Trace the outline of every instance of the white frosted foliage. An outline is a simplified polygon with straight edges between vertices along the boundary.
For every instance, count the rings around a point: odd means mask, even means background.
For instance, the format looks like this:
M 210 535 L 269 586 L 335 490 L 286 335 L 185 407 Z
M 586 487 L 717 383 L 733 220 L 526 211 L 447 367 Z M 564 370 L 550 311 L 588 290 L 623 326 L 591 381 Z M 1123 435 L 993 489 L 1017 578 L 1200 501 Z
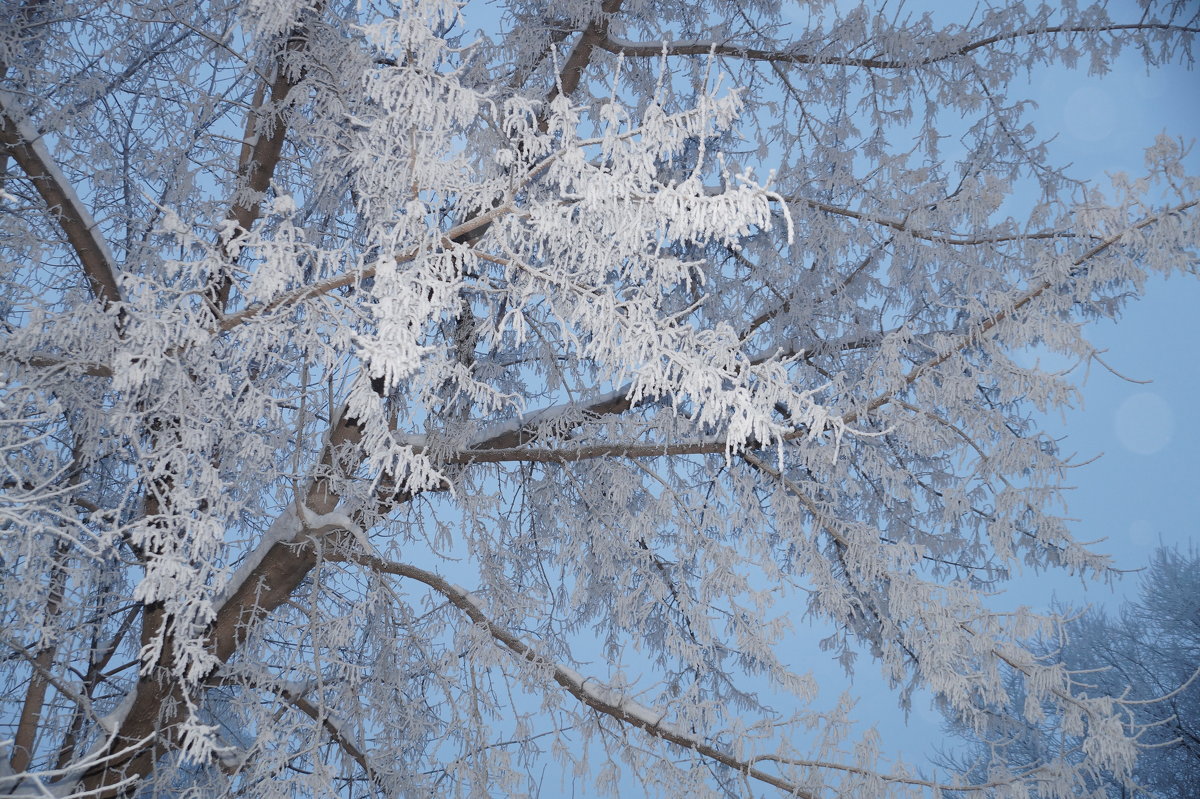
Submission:
M 1078 402 L 1077 375 L 1030 366 L 1031 351 L 1091 363 L 1086 322 L 1116 316 L 1152 274 L 1194 273 L 1200 229 L 1186 146 L 1167 135 L 1146 143 L 1145 173 L 1088 186 L 1051 161 L 1019 90 L 1026 73 L 1080 62 L 1101 73 L 1128 47 L 1155 66 L 1186 59 L 1200 24 L 1193 3 L 1159 2 L 1136 14 L 1100 6 L 1003 4 L 978 10 L 967 27 L 842 3 L 776 3 L 524 2 L 287 2 L 88 4 L 20 2 L 0 34 L 0 656 L 0 792 L 14 795 L 371 796 L 742 795 L 1063 797 L 1095 789 L 1097 773 L 1130 783 L 1140 734 L 1122 697 L 1089 695 L 1087 679 L 1028 644 L 1060 634 L 1061 618 L 998 605 L 993 592 L 1021 567 L 1103 578 L 1112 564 L 1078 540 L 1061 501 L 1069 451 L 1039 428 L 1038 414 Z M 922 691 L 980 736 L 996 721 L 1047 726 L 1079 745 L 1017 763 L 999 743 L 986 763 L 935 775 L 893 760 L 889 740 L 852 733 L 852 698 L 833 699 L 806 669 L 818 657 L 882 678 L 905 706 Z M 823 641 L 804 640 L 807 618 L 826 626 Z

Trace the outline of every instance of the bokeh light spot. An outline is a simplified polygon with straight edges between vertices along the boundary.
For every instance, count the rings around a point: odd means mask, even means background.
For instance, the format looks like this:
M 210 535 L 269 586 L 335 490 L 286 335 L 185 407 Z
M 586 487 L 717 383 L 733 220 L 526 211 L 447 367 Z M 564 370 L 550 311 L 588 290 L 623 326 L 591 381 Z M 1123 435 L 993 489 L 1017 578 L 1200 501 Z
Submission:
M 1171 441 L 1174 430 L 1173 414 L 1169 405 L 1160 395 L 1150 392 L 1140 392 L 1125 399 L 1115 412 L 1114 425 L 1117 438 L 1126 449 L 1137 454 L 1150 455 L 1162 450 Z

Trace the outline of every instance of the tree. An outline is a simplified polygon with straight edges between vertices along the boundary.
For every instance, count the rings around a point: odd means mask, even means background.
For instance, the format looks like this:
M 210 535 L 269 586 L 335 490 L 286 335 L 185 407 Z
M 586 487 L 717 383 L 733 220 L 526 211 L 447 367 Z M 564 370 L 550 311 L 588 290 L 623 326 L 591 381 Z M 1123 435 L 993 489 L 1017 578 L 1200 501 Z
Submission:
M 1006 696 L 1004 669 L 1083 737 L 1083 753 L 992 776 L 997 794 L 1070 796 L 1096 772 L 1129 778 L 1137 746 L 1120 708 L 1019 643 L 1057 620 L 989 609 L 982 594 L 1015 563 L 1102 574 L 1108 561 L 1074 541 L 1055 501 L 1067 459 L 1031 414 L 1073 400 L 1069 378 L 1017 364 L 1013 354 L 1035 344 L 1092 360 L 1080 322 L 1115 315 L 1151 273 L 1195 271 L 1197 183 L 1182 172 L 1183 145 L 1163 135 L 1148 151 L 1146 180 L 1115 176 L 1109 197 L 1055 166 L 1008 87 L 1026 73 L 1084 58 L 1101 73 L 1122 48 L 1135 47 L 1152 66 L 1187 57 L 1200 24 L 1195 5 L 1181 0 L 1111 17 L 1103 6 L 979 8 L 963 26 L 893 9 L 810 1 L 785 18 L 776 2 L 509 2 L 493 10 L 446 1 L 233 0 L 115 3 L 27 0 L 9 6 L 0 51 L 3 193 L 2 485 L 4 790 L 13 795 L 470 796 L 560 792 L 575 774 L 588 793 L 636 783 L 672 795 L 878 796 L 937 792 L 939 784 L 882 762 L 872 740 L 851 742 L 783 642 L 790 619 L 804 612 L 836 626 L 825 646 L 849 663 L 863 648 L 900 694 L 928 688 L 975 726 Z
M 1145 731 L 1139 742 L 1146 748 L 1133 771 L 1136 790 L 1115 775 L 1101 774 L 1093 787 L 1098 794 L 1111 797 L 1148 796 L 1157 799 L 1190 799 L 1200 783 L 1200 583 L 1200 552 L 1158 548 L 1140 582 L 1140 598 L 1122 604 L 1116 619 L 1099 609 L 1090 609 L 1065 627 L 1064 638 L 1053 646 L 1041 645 L 1044 655 L 1079 676 L 1090 693 L 1104 695 L 1124 704 L 1131 723 Z M 1020 678 L 1013 672 L 1005 677 L 1011 688 L 1006 708 L 993 708 L 993 723 L 981 731 L 960 727 L 951 717 L 949 731 L 965 736 L 969 743 L 966 751 L 942 756 L 947 767 L 971 773 L 979 781 L 991 770 L 1022 769 L 1045 758 L 1047 753 L 1078 759 L 1083 748 L 1080 735 L 1063 735 L 1057 717 L 1022 718 L 1023 693 Z

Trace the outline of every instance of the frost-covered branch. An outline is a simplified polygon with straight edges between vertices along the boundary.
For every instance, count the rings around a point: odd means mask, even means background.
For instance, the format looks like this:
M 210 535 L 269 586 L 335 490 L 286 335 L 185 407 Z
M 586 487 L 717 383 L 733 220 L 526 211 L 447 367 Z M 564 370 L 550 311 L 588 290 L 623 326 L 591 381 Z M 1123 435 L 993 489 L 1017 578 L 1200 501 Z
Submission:
M 298 288 L 266 302 L 253 305 L 235 313 L 222 317 L 217 326 L 218 332 L 229 332 L 252 320 L 275 312 L 289 309 L 306 300 L 319 297 L 339 289 L 355 286 L 375 278 L 378 266 L 373 265 L 331 277 L 315 284 Z M 448 230 L 441 239 L 444 244 L 452 246 L 453 241 L 488 225 L 497 219 L 513 211 L 513 207 L 505 205 L 475 217 Z M 412 261 L 423 251 L 419 248 L 415 248 L 392 256 L 391 260 L 398 266 Z
M 288 130 L 285 108 L 291 101 L 291 95 L 304 78 L 304 70 L 295 63 L 297 55 L 308 46 L 309 31 L 301 25 L 287 36 L 271 80 L 262 79 L 257 87 L 252 108 L 247 114 L 242 146 L 237 167 L 238 185 L 226 219 L 226 226 L 222 235 L 221 252 L 230 265 L 237 262 L 242 250 L 242 241 L 261 215 L 263 200 L 270 186 L 281 156 Z M 216 315 L 223 315 L 233 283 L 233 273 L 225 270 L 213 276 L 206 293 Z M 317 3 L 318 13 L 323 4 Z
M 795 196 L 787 196 L 783 198 L 790 204 L 805 206 L 834 215 L 871 223 L 901 232 L 915 239 L 953 246 L 975 246 L 1016 242 L 1046 240 L 1067 240 L 1079 237 L 1079 234 L 1069 230 L 1055 231 L 1037 231 L 1029 233 L 995 234 L 984 233 L 980 235 L 966 236 L 915 227 L 906 220 L 885 217 L 853 210 L 817 200 Z
M 15 97 L 7 91 L 0 91 L 0 145 L 20 166 L 44 202 L 48 214 L 61 228 L 82 268 L 93 294 L 106 308 L 122 302 L 117 262 L 94 218 L 50 154 L 43 137 L 26 117 Z
M 919 364 L 905 375 L 902 382 L 904 386 L 910 385 L 965 349 L 991 334 L 1004 322 L 1057 286 L 1071 283 L 1081 272 L 1089 261 L 1120 242 L 1128 236 L 1150 227 L 1168 216 L 1181 214 L 1200 205 L 1200 200 L 1190 200 L 1155 214 L 1148 215 L 1134 224 L 1104 238 L 1071 261 L 1070 267 L 1062 277 L 1046 278 L 1013 298 L 1003 307 L 992 310 L 981 322 L 973 326 L 940 352 Z M 871 413 L 889 402 L 893 395 L 893 391 L 875 397 L 867 403 L 862 415 Z M 851 413 L 844 418 L 847 423 L 851 423 L 861 414 Z
M 812 769 L 844 772 L 888 783 L 927 788 L 937 793 L 948 791 L 983 791 L 1035 777 L 1052 770 L 1048 767 L 1032 769 L 1010 780 L 970 785 L 963 785 L 925 780 L 903 774 L 884 773 L 857 766 L 825 760 L 812 760 L 770 755 L 737 757 L 666 721 L 668 712 L 648 707 L 567 666 L 555 663 L 521 640 L 515 633 L 490 619 L 470 592 L 429 571 L 411 565 L 388 560 L 359 551 L 352 551 L 333 556 L 359 564 L 380 574 L 389 574 L 415 580 L 435 590 L 506 648 L 521 658 L 548 672 L 554 681 L 568 693 L 590 708 L 641 730 L 654 737 L 691 751 L 740 773 L 784 791 L 789 795 L 812 799 L 817 796 L 798 782 L 758 769 L 756 763 L 770 762 Z
M 465 614 L 475 624 L 485 628 L 494 639 L 519 657 L 549 671 L 554 681 L 575 698 L 592 709 L 644 731 L 652 736 L 684 748 L 796 796 L 813 799 L 814 795 L 798 784 L 755 768 L 752 761 L 740 759 L 707 743 L 702 739 L 665 721 L 667 713 L 649 708 L 568 667 L 548 661 L 537 650 L 521 641 L 517 635 L 488 618 L 480 605 L 467 590 L 452 584 L 434 573 L 406 564 L 386 560 L 363 553 L 352 552 L 345 555 L 347 559 L 383 574 L 390 574 L 416 580 L 435 590 Z
M 915 51 L 907 58 L 841 56 L 798 52 L 798 48 L 785 46 L 771 49 L 714 40 L 666 40 L 659 42 L 636 42 L 609 35 L 596 44 L 603 49 L 629 57 L 650 58 L 715 55 L 751 61 L 763 61 L 787 64 L 853 67 L 869 69 L 902 70 L 935 64 L 968 55 L 974 51 L 1016 39 L 1042 35 L 1085 34 L 1148 31 L 1160 31 L 1185 34 L 1200 34 L 1200 27 L 1147 22 L 1094 25 L 1060 25 L 1037 27 L 989 36 L 967 42 L 957 47 L 927 54 Z
M 592 60 L 594 50 L 603 46 L 607 40 L 611 16 L 620 10 L 623 0 L 603 0 L 599 9 L 600 13 L 582 32 L 560 70 L 555 85 L 546 96 L 547 106 L 560 94 L 569 97 L 574 94 L 582 79 L 586 68 Z
M 335 743 L 358 764 L 371 782 L 382 790 L 386 790 L 386 783 L 366 754 L 365 748 L 354 733 L 347 729 L 345 723 L 325 709 L 312 701 L 305 696 L 307 686 L 298 686 L 282 681 L 271 679 L 264 675 L 239 675 L 231 681 L 271 691 L 321 726 Z M 224 684 L 227 680 L 221 679 L 219 683 Z

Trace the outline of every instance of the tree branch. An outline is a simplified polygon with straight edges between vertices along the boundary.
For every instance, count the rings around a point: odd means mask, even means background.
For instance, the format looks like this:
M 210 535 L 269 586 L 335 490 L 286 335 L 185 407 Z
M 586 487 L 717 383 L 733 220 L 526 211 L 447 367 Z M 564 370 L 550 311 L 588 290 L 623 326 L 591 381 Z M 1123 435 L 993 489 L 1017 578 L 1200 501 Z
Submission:
M 304 692 L 263 675 L 238 675 L 237 680 L 255 688 L 264 688 L 274 693 L 319 724 L 330 736 L 333 741 L 362 768 L 364 772 L 375 785 L 386 793 L 386 784 L 382 777 L 369 761 L 361 744 L 356 741 L 352 734 L 343 729 L 343 725 L 305 697 Z
M 32 653 L 18 642 L 10 638 L 0 631 L 0 640 L 30 664 L 36 675 L 36 679 L 40 679 L 54 687 L 61 695 L 70 700 L 94 718 L 98 718 L 95 713 L 89 700 L 52 672 L 47 664 L 39 657 L 41 653 Z M 29 758 L 25 758 L 25 763 L 19 769 L 16 764 L 18 760 L 18 752 L 14 751 L 11 763 L 14 771 L 24 771 L 27 767 Z
M 225 220 L 234 226 L 232 233 L 221 242 L 222 255 L 232 264 L 236 262 L 240 254 L 240 243 L 261 215 L 262 200 L 268 190 L 281 156 L 283 145 L 287 135 L 287 126 L 281 112 L 291 93 L 303 79 L 302 71 L 287 64 L 287 56 L 307 46 L 306 28 L 297 26 L 288 37 L 273 80 L 268 85 L 265 78 L 257 88 L 252 109 L 248 114 L 237 171 L 238 178 L 236 195 Z M 231 271 L 225 270 L 213 277 L 206 293 L 215 315 L 220 316 L 227 305 L 233 279 Z M 263 97 L 269 89 L 269 97 Z
M 623 0 L 603 0 L 599 15 L 581 35 L 559 74 L 558 80 L 545 99 L 546 107 L 561 94 L 569 96 L 575 92 L 582 79 L 583 73 L 590 61 L 595 50 L 608 40 L 609 20 L 621 7 Z M 544 117 L 541 125 L 545 125 Z
M 420 582 L 443 596 L 478 626 L 483 628 L 499 643 L 524 660 L 549 669 L 555 682 L 576 699 L 590 708 L 643 731 L 652 736 L 689 750 L 750 777 L 804 799 L 816 799 L 816 795 L 794 782 L 756 768 L 755 763 L 768 762 L 849 773 L 893 783 L 928 788 L 938 791 L 979 791 L 1005 784 L 996 782 L 979 785 L 955 786 L 898 774 L 883 774 L 860 767 L 829 761 L 794 759 L 771 755 L 738 758 L 705 742 L 692 733 L 681 730 L 664 721 L 668 712 L 648 707 L 590 677 L 586 677 L 570 668 L 554 662 L 520 640 L 515 633 L 490 619 L 469 592 L 434 573 L 408 564 L 391 561 L 363 552 L 349 552 L 338 556 L 379 573 L 403 577 Z
M 1161 30 L 1182 33 L 1200 33 L 1200 28 L 1162 23 L 1128 23 L 1099 26 L 1049 26 L 993 35 L 944 52 L 910 60 L 840 56 L 827 56 L 796 52 L 788 48 L 774 49 L 760 48 L 715 41 L 685 40 L 654 42 L 634 42 L 606 35 L 593 45 L 602 49 L 629 57 L 660 58 L 665 54 L 669 56 L 698 56 L 713 55 L 735 57 L 743 60 L 825 66 L 845 66 L 872 69 L 904 69 L 936 63 L 968 54 L 975 50 L 1022 37 L 1046 34 L 1095 33 L 1140 30 Z
M 329 278 L 325 280 L 284 293 L 272 300 L 252 306 L 221 318 L 214 332 L 227 332 L 257 317 L 282 309 L 289 308 L 303 301 L 327 294 L 337 289 L 354 285 L 364 280 L 374 277 L 376 270 L 373 265 Z M 449 245 L 459 238 L 489 225 L 497 218 L 515 210 L 510 204 L 491 209 L 488 213 L 473 217 L 446 232 L 441 241 Z M 423 251 L 419 248 L 413 248 L 394 257 L 396 263 L 401 264 L 413 260 Z
M 281 513 L 214 603 L 217 613 L 207 633 L 211 650 L 220 663 L 227 662 L 244 642 L 253 625 L 285 602 L 318 562 L 314 541 L 323 531 L 309 530 L 290 508 Z M 82 788 L 100 798 L 122 795 L 131 783 L 121 783 L 130 774 L 145 776 L 153 770 L 155 755 L 148 747 L 130 748 L 134 741 L 153 741 L 160 736 L 172 736 L 171 728 L 183 720 L 187 708 L 182 699 L 183 684 L 172 676 L 160 674 L 156 667 L 140 677 L 111 746 L 123 746 L 130 754 L 89 770 L 82 778 Z M 333 475 L 352 472 L 364 455 L 361 449 L 362 431 L 357 420 L 344 412 L 332 424 L 315 473 L 320 476 L 312 481 L 302 501 L 316 516 L 332 512 L 341 498 L 331 483 Z M 165 642 L 159 663 L 170 663 L 173 658 L 170 641 Z M 411 495 L 402 495 L 397 501 L 406 501 Z
M 493 433 L 448 456 L 444 463 L 463 465 L 509 462 L 567 463 L 604 457 L 635 458 L 727 453 L 730 448 L 727 440 L 712 439 L 653 444 L 633 444 L 616 442 L 573 447 L 533 448 L 520 446 L 536 439 L 536 424 L 550 420 L 574 408 L 583 413 L 621 413 L 633 406 L 625 397 L 627 387 L 596 399 L 591 405 L 566 404 L 545 409 L 534 414 L 523 424 L 506 423 Z M 957 353 L 990 333 L 1002 322 L 1058 284 L 1047 280 L 1022 294 L 1009 306 L 991 315 L 937 355 L 913 368 L 903 380 L 906 387 Z M 1125 229 L 1104 239 L 1076 258 L 1067 279 L 1077 276 L 1080 268 L 1089 260 L 1120 241 L 1128 233 L 1146 228 L 1165 216 L 1182 213 L 1200 204 L 1199 200 L 1184 203 L 1145 218 Z M 848 412 L 840 418 L 842 425 L 851 424 L 890 402 L 897 392 L 891 391 L 869 400 L 861 410 Z M 780 441 L 791 441 L 811 435 L 811 429 L 801 427 L 780 436 Z M 747 441 L 741 449 L 748 450 L 762 448 L 763 442 Z M 418 446 L 415 450 L 422 453 L 425 448 Z
M 938 243 L 956 246 L 971 246 L 1033 240 L 1077 238 L 1078 234 L 1067 231 L 1040 231 L 1032 233 L 1022 233 L 995 235 L 987 235 L 967 237 L 949 233 L 941 233 L 930 230 L 914 228 L 905 220 L 899 220 L 865 213 L 796 195 L 782 195 L 782 199 L 789 204 L 804 205 L 831 214 L 871 223 L 905 233 L 913 238 Z
M 80 263 L 93 294 L 106 309 L 122 301 L 117 274 L 116 260 L 99 230 L 97 223 L 50 155 L 41 136 L 27 119 L 10 93 L 0 89 L 0 147 L 18 163 L 44 202 L 48 213 L 55 219 Z
M 1010 306 L 998 311 L 973 328 L 961 335 L 957 341 L 936 355 L 916 366 L 904 377 L 902 385 L 906 387 L 959 352 L 988 334 L 1004 321 L 1061 282 L 1045 280 L 1018 297 Z M 1200 200 L 1192 200 L 1147 217 L 1128 227 L 1106 238 L 1076 258 L 1066 276 L 1068 280 L 1077 276 L 1082 266 L 1089 260 L 1117 243 L 1128 234 L 1148 227 L 1166 216 L 1182 213 L 1200 204 Z M 844 423 L 849 423 L 889 403 L 897 392 L 892 390 L 881 394 L 869 401 L 861 412 L 852 412 L 843 417 Z
M 10 765 L 14 772 L 24 772 L 32 761 L 37 732 L 41 723 L 42 711 L 48 686 L 52 683 L 45 676 L 53 674 L 50 670 L 57 652 L 57 646 L 53 642 L 41 647 L 31 659 L 24 649 L 19 650 L 29 660 L 33 668 L 20 713 L 13 744 Z M 49 582 L 49 588 L 44 611 L 44 629 L 54 629 L 54 622 L 61 609 L 67 575 L 65 565 L 69 544 L 60 541 L 56 549 Z

